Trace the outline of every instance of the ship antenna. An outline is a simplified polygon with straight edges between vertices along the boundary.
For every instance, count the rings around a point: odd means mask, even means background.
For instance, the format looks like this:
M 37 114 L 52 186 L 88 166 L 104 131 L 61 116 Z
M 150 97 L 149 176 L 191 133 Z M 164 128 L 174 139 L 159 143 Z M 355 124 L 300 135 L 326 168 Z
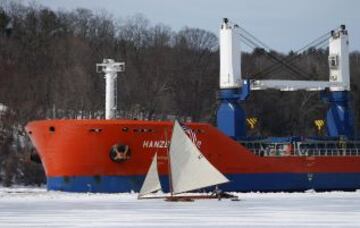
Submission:
M 113 119 L 116 117 L 117 103 L 117 73 L 120 72 L 124 72 L 125 70 L 125 63 L 123 62 L 116 62 L 112 59 L 104 59 L 102 63 L 100 63 L 96 64 L 96 72 L 99 73 L 104 73 L 105 75 L 106 86 L 105 105 L 105 119 Z

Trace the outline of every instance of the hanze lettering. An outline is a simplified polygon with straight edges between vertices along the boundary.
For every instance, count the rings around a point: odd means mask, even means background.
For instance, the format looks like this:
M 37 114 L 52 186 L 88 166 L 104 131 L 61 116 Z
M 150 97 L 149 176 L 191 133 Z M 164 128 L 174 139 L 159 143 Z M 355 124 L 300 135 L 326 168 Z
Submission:
M 145 148 L 168 148 L 170 144 L 170 141 L 160 140 L 144 140 L 143 143 L 142 147 Z M 201 141 L 199 140 L 197 140 L 195 144 L 199 149 L 201 145 Z
M 150 140 L 147 140 L 143 141 L 143 148 L 166 148 L 170 145 L 170 141 L 160 140 L 154 140 L 156 141 Z

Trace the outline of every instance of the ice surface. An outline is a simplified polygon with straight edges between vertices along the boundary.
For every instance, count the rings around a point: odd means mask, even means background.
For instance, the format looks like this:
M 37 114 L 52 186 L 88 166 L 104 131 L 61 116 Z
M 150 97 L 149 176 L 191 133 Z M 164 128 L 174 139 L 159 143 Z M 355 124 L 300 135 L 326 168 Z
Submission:
M 317 193 L 313 192 L 301 193 L 243 193 L 237 194 L 241 200 L 236 202 L 225 200 L 220 201 L 214 200 L 200 200 L 193 202 L 166 202 L 162 200 L 137 200 L 137 195 L 128 193 L 114 194 L 97 194 L 77 193 L 49 192 L 41 188 L 0 188 L 0 227 L 148 227 L 193 227 L 197 226 L 206 227 L 344 227 L 360 227 L 360 192 L 333 192 Z

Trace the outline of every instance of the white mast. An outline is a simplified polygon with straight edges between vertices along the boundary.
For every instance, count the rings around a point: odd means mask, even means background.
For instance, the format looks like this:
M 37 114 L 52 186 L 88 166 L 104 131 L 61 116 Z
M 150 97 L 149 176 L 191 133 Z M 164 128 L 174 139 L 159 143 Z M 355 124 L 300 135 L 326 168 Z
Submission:
M 331 36 L 329 40 L 329 59 L 330 77 L 329 82 L 335 82 L 342 83 L 342 86 L 337 86 L 329 88 L 332 91 L 350 91 L 350 85 L 349 62 L 349 49 L 348 32 L 345 27 L 345 25 L 341 25 L 337 30 L 331 32 Z
M 220 30 L 220 89 L 228 89 L 239 88 L 242 86 L 241 75 L 241 60 L 240 39 L 240 35 L 236 25 L 230 24 L 226 18 L 225 18 Z
M 125 69 L 125 63 L 123 62 L 116 62 L 112 59 L 105 59 L 104 58 L 103 63 L 96 64 L 98 74 L 100 72 L 106 73 L 105 74 L 106 86 L 105 107 L 105 119 L 111 119 L 115 118 L 116 111 L 117 107 L 117 102 L 116 98 L 117 90 L 117 82 L 116 84 L 117 76 L 117 72 L 123 72 Z

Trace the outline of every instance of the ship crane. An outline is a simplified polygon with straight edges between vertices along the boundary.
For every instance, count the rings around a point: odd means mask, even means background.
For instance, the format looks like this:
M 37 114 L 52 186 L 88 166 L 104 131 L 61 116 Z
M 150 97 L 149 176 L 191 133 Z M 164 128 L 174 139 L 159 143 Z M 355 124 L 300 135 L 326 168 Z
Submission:
M 350 94 L 350 89 L 348 33 L 344 24 L 335 30 L 331 31 L 329 41 L 329 69 L 330 73 L 328 81 L 292 80 L 270 80 L 242 79 L 241 70 L 241 57 L 240 40 L 245 36 L 242 36 L 238 25 L 230 23 L 228 19 L 224 19 L 220 29 L 220 89 L 219 94 L 220 106 L 217 113 L 217 124 L 219 129 L 232 138 L 237 139 L 246 137 L 246 114 L 238 102 L 246 101 L 249 96 L 251 91 L 273 89 L 283 91 L 295 91 L 299 90 L 312 91 L 320 91 L 323 99 L 331 104 L 326 116 L 326 123 L 328 136 L 335 137 L 345 137 L 350 138 L 354 137 L 353 119 L 349 104 Z M 293 70 L 284 61 L 276 60 Z M 245 37 L 244 43 L 253 42 Z M 257 42 L 263 44 L 260 40 Z

